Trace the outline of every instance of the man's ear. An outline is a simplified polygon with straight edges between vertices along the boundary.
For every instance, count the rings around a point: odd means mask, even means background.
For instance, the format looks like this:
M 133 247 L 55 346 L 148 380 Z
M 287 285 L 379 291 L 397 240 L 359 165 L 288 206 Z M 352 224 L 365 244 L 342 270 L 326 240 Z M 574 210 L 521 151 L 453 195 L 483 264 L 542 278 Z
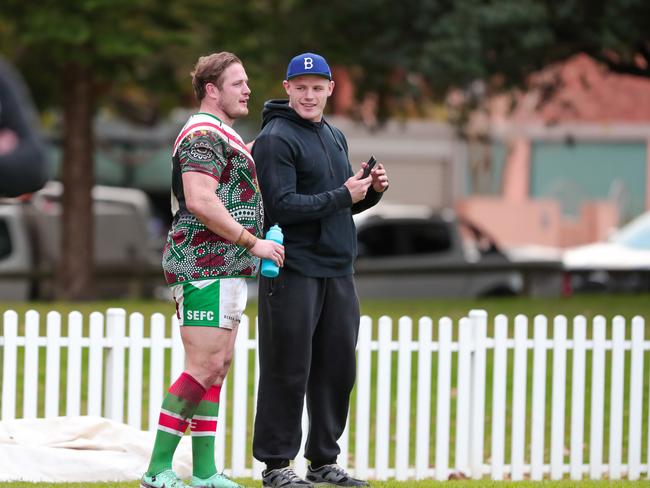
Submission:
M 335 82 L 332 80 L 330 80 L 328 88 L 328 96 L 330 96 L 333 92 L 335 86 Z
M 206 96 L 208 96 L 213 99 L 218 99 L 220 95 L 220 92 L 216 85 L 212 83 L 207 83 L 205 86 L 205 90 Z
M 289 94 L 289 82 L 286 80 L 283 81 L 283 86 L 287 94 L 288 96 Z

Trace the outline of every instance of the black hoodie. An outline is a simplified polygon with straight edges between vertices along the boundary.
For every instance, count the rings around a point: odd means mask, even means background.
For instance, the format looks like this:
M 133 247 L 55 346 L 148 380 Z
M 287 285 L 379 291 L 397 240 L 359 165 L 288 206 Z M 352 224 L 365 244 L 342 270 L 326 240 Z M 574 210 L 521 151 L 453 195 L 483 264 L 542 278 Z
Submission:
M 253 153 L 265 209 L 265 230 L 277 222 L 284 232 L 285 267 L 310 277 L 333 277 L 353 274 L 353 262 L 356 256 L 356 232 L 352 215 L 371 207 L 379 201 L 382 194 L 376 192 L 370 187 L 364 200 L 353 205 L 350 193 L 343 183 L 354 174 L 348 159 L 347 141 L 341 131 L 331 125 L 323 118 L 321 122 L 312 122 L 302 118 L 289 106 L 287 100 L 270 100 L 264 104 L 262 129 L 255 141 Z

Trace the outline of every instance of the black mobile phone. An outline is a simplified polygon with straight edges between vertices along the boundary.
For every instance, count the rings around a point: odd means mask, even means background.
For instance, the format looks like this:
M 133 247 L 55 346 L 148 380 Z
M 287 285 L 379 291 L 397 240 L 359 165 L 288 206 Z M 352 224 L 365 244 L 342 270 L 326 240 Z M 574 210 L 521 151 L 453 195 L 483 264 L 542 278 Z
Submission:
M 377 162 L 373 155 L 371 156 L 365 168 L 364 169 L 361 179 L 365 179 L 369 176 L 371 171 L 376 164 Z

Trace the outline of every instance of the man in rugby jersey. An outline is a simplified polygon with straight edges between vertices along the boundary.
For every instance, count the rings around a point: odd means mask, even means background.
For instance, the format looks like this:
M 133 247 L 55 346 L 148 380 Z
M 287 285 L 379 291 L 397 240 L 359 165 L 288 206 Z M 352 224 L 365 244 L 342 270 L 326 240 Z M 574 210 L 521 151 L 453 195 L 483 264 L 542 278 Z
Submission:
M 192 75 L 192 84 L 200 106 L 199 112 L 189 118 L 175 142 L 172 155 L 172 211 L 174 216 L 163 254 L 163 269 L 175 301 L 186 357 L 186 369 L 170 388 L 162 404 L 157 434 L 149 466 L 141 481 L 141 488 L 183 488 L 187 486 L 172 470 L 172 459 L 178 443 L 189 425 L 192 436 L 193 475 L 189 486 L 211 488 L 237 488 L 237 484 L 218 472 L 215 465 L 214 444 L 221 386 L 229 368 L 238 326 L 247 301 L 246 279 L 257 276 L 260 258 L 269 258 L 282 267 L 285 249 L 274 241 L 261 239 L 263 211 L 254 162 L 244 142 L 232 127 L 234 120 L 248 114 L 249 89 L 245 70 L 240 60 L 233 53 L 221 52 L 199 58 Z

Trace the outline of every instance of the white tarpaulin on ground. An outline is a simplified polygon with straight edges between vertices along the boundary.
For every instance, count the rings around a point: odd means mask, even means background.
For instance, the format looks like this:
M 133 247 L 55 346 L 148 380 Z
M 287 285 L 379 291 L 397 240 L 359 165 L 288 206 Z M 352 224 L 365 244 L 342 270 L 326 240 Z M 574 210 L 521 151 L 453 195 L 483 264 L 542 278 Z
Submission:
M 156 433 L 141 431 L 127 425 L 103 418 L 102 417 L 60 417 L 44 419 L 20 419 L 0 422 L 0 481 L 66 482 L 125 481 L 139 479 L 147 468 Z M 181 441 L 174 458 L 174 468 L 179 476 L 188 478 L 191 474 L 191 439 L 186 435 Z

